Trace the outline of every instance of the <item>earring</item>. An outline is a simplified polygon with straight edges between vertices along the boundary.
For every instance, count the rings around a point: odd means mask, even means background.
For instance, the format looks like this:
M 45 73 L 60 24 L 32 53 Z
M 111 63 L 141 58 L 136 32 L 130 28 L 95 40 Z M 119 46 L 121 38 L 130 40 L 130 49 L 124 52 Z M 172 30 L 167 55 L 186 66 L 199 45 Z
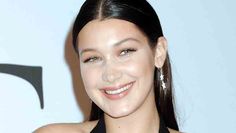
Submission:
M 159 70 L 160 74 L 160 79 L 162 88 L 165 92 L 166 87 L 166 83 L 164 81 L 163 69 L 161 67 Z

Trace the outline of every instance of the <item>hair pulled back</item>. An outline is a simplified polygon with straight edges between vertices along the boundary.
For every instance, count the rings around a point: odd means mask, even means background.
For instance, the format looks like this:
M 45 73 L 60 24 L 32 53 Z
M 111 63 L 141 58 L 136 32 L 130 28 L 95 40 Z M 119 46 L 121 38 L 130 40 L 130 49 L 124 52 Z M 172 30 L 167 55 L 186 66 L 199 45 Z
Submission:
M 139 29 L 142 32 L 147 36 L 149 43 L 150 47 L 153 48 L 156 46 L 159 37 L 163 36 L 161 25 L 158 17 L 155 11 L 149 3 L 145 0 L 86 0 L 82 6 L 78 15 L 74 23 L 72 34 L 73 38 L 73 45 L 76 52 L 78 52 L 77 45 L 78 34 L 83 27 L 89 22 L 93 20 L 97 19 L 101 21 L 112 18 L 124 20 L 134 23 Z M 159 115 L 163 118 L 166 125 L 170 128 L 177 130 L 179 130 L 175 115 L 174 108 L 172 90 L 172 80 L 171 67 L 168 54 L 164 64 L 162 68 L 164 76 L 165 74 L 164 80 L 166 84 L 165 92 L 160 85 L 160 73 L 157 68 L 155 68 L 154 81 L 154 85 L 155 99 L 156 105 Z M 98 119 L 103 116 L 103 112 L 96 104 L 92 103 L 92 107 L 90 115 L 90 120 L 94 120 Z

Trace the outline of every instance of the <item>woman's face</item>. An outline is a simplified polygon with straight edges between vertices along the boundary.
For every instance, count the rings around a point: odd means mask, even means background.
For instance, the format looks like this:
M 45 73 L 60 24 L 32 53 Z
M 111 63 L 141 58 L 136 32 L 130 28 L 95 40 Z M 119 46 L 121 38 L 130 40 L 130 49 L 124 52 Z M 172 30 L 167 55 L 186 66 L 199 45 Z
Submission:
M 134 24 L 124 20 L 114 19 L 102 20 L 104 21 L 95 20 L 91 21 L 83 27 L 78 36 L 78 46 L 80 61 L 81 75 L 87 93 L 91 100 L 105 112 L 112 117 L 122 117 L 130 114 L 142 106 L 148 97 L 153 96 L 149 94 L 153 92 L 153 80 L 155 64 L 153 51 L 148 44 L 148 41 L 146 37 Z

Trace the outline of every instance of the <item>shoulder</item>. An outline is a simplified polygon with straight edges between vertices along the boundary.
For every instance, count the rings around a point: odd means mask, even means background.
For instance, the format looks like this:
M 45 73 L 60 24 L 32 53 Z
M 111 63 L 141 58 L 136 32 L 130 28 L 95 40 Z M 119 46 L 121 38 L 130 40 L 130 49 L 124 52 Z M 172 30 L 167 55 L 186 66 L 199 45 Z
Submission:
M 167 129 L 171 132 L 169 133 L 183 133 L 176 130 L 169 128 Z
M 35 130 L 33 133 L 89 133 L 96 125 L 98 121 L 98 120 L 94 121 L 89 121 L 81 123 L 63 123 L 51 124 L 43 126 Z

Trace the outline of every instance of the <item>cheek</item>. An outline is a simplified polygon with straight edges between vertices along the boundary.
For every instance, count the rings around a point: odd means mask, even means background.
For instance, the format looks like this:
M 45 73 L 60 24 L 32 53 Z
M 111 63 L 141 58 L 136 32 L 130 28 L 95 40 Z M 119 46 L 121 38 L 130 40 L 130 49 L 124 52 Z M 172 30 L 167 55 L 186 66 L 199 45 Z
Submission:
M 154 70 L 154 66 L 155 68 L 154 62 L 152 56 L 147 55 L 143 54 L 140 54 L 137 58 L 137 56 L 128 62 L 125 66 L 126 69 L 129 74 L 140 78 L 148 76 L 149 78 L 152 74 L 153 76 Z
M 85 66 L 81 66 L 81 75 L 84 85 L 85 88 L 87 92 L 93 88 L 96 88 L 96 81 L 98 81 L 99 77 L 101 71 L 96 68 L 87 67 Z

